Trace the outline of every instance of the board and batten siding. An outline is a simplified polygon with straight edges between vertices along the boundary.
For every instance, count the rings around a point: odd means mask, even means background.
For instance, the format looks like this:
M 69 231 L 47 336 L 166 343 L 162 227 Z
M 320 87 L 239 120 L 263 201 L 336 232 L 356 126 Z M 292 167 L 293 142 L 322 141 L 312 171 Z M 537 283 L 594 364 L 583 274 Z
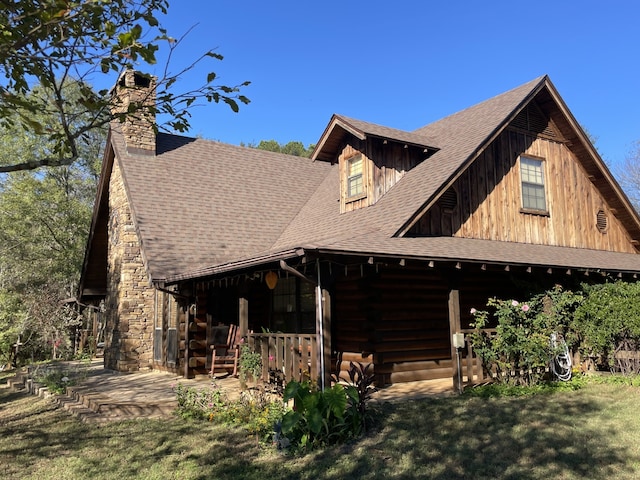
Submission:
M 515 129 L 506 129 L 453 184 L 455 207 L 437 202 L 420 220 L 412 230 L 411 235 L 451 236 L 612 251 L 632 253 L 637 253 L 626 231 L 607 204 L 576 157 L 564 143 L 547 139 Z M 519 158 L 522 154 L 543 160 L 547 214 L 526 213 L 522 211 L 522 197 Z M 598 212 L 602 212 L 606 218 L 606 228 L 604 232 L 597 228 Z
M 340 207 L 342 213 L 373 205 L 385 194 L 410 170 L 423 160 L 417 153 L 417 149 L 393 142 L 385 142 L 379 139 L 370 139 L 362 141 L 354 140 L 345 146 L 338 158 L 340 175 Z M 346 164 L 347 160 L 362 153 L 363 161 L 363 175 L 364 193 L 354 198 L 348 197 Z

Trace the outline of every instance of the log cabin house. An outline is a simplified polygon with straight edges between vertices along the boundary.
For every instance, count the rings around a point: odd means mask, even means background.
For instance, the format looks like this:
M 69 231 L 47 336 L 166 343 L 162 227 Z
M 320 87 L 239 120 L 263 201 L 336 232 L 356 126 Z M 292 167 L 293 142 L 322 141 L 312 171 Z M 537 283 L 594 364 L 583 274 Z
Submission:
M 544 76 L 410 133 L 334 114 L 320 138 L 310 159 L 155 132 L 150 118 L 141 115 L 111 124 L 81 279 L 80 296 L 83 302 L 102 303 L 106 328 L 105 367 L 121 371 L 160 369 L 192 377 L 210 372 L 211 346 L 230 324 L 237 325 L 246 344 L 263 354 L 263 375 L 271 369 L 284 371 L 286 379 L 308 375 L 324 384 L 354 361 L 373 363 L 378 385 L 448 377 L 456 384 L 458 371 L 452 335 L 469 329 L 471 307 L 483 307 L 489 297 L 516 298 L 558 284 L 569 287 L 585 280 L 602 281 L 603 275 L 633 279 L 640 271 L 640 218 L 548 77 Z M 117 87 L 125 102 L 153 98 L 153 78 L 127 71 Z M 471 381 L 478 373 L 468 346 L 464 351 L 462 381 Z

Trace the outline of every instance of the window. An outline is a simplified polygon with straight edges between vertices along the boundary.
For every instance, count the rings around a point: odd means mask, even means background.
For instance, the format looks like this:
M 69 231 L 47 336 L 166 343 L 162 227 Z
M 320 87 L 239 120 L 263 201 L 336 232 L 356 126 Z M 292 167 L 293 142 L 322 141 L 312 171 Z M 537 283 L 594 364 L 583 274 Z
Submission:
M 543 161 L 538 159 L 527 157 L 520 157 L 520 163 L 522 190 L 522 206 L 524 210 L 532 210 L 546 212 L 545 188 L 544 181 Z
M 352 197 L 361 195 L 364 193 L 363 174 L 363 158 L 361 153 L 346 160 L 347 176 L 347 193 L 348 197 Z
M 315 320 L 316 310 L 315 289 L 313 285 L 298 278 L 290 277 L 286 278 L 280 278 L 273 292 L 272 319 L 270 327 L 273 331 L 277 331 L 289 333 L 315 333 Z

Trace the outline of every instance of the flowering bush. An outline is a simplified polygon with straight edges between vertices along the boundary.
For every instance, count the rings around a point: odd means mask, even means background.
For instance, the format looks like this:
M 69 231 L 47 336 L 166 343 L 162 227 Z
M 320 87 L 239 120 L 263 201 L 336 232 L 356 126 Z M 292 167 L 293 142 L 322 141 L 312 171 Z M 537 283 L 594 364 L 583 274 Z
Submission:
M 557 287 L 525 302 L 510 300 L 490 299 L 487 304 L 491 311 L 471 309 L 475 320 L 472 325 L 475 329 L 470 338 L 475 352 L 482 360 L 484 368 L 489 372 L 494 373 L 496 382 L 517 385 L 533 385 L 541 382 L 545 374 L 545 369 L 553 352 L 550 343 L 551 334 L 555 332 L 565 332 L 573 311 L 582 297 Z M 491 335 L 484 330 L 495 324 L 495 334 Z

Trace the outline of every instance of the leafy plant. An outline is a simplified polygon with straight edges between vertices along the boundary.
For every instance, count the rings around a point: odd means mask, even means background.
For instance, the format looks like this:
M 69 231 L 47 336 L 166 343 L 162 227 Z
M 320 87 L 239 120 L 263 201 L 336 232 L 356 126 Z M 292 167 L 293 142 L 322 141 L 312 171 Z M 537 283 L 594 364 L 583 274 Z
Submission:
M 362 423 L 362 431 L 366 430 L 368 419 L 368 405 L 372 395 L 375 391 L 373 384 L 375 378 L 371 370 L 373 365 L 371 362 L 365 365 L 359 362 L 350 362 L 350 366 L 347 372 L 349 379 L 347 387 L 348 391 L 347 396 L 350 406 L 357 411 Z M 336 384 L 339 379 L 335 378 Z
M 640 374 L 640 360 L 633 354 L 624 356 L 615 354 L 621 350 L 637 352 L 640 341 L 640 283 L 631 283 L 618 281 L 597 285 L 584 285 L 585 299 L 576 310 L 574 319 L 571 326 L 578 340 L 581 354 L 608 368 L 620 371 L 627 374 Z
M 259 352 L 254 352 L 248 345 L 244 344 L 241 347 L 241 351 L 239 361 L 239 367 L 241 379 L 245 382 L 249 376 L 255 381 L 260 377 L 262 370 L 262 358 Z
M 226 404 L 226 397 L 222 391 L 213 383 L 208 389 L 197 389 L 193 387 L 188 387 L 179 383 L 172 388 L 176 395 L 178 406 L 176 413 L 180 416 L 184 418 L 207 419 L 212 420 L 217 413 Z
M 550 359 L 555 352 L 550 343 L 551 334 L 565 332 L 573 311 L 581 297 L 569 291 L 557 287 L 522 303 L 515 300 L 502 300 L 495 298 L 490 299 L 487 304 L 492 312 L 471 310 L 476 320 L 472 324 L 475 329 L 471 336 L 473 347 L 477 355 L 482 359 L 484 368 L 495 376 L 495 380 L 500 383 L 515 385 L 532 385 L 539 384 L 545 376 L 545 371 Z M 486 329 L 495 324 L 495 334 L 489 334 Z
M 173 387 L 178 403 L 177 414 L 184 418 L 198 419 L 228 425 L 240 426 L 263 441 L 269 441 L 274 433 L 274 426 L 281 421 L 286 409 L 281 399 L 269 396 L 262 390 L 243 391 L 238 400 L 230 400 L 214 382 L 209 388 L 201 389 L 178 384 Z
M 292 381 L 286 384 L 283 401 L 293 400 L 293 410 L 287 412 L 282 419 L 281 428 L 282 433 L 290 442 L 293 447 L 304 451 L 345 440 L 360 434 L 362 430 L 362 419 L 357 407 L 359 399 L 355 387 L 346 387 L 338 383 L 323 391 L 319 390 L 316 385 L 308 381 L 302 382 Z

